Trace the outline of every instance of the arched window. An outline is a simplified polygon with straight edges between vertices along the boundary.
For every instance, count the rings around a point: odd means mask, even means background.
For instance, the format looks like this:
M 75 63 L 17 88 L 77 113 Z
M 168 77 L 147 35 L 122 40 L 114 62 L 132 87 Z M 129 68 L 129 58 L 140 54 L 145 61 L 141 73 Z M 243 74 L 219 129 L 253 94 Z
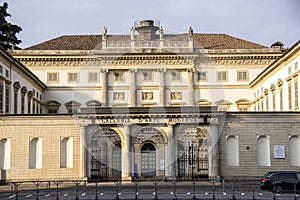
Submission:
M 150 143 L 147 143 L 143 145 L 141 149 L 141 170 L 142 176 L 156 176 L 156 149 L 154 145 Z
M 69 137 L 65 137 L 67 138 L 61 138 L 61 150 L 60 167 L 63 168 L 72 168 L 73 166 L 73 138 Z
M 289 160 L 290 166 L 300 166 L 300 137 L 298 136 L 291 136 L 289 139 Z
M 31 169 L 35 169 L 42 168 L 42 139 L 40 138 L 31 138 L 29 144 L 29 168 Z
M 269 136 L 262 135 L 257 138 L 257 158 L 258 166 L 269 166 L 271 165 L 270 158 L 270 145 Z
M 5 138 L 0 140 L 0 170 L 2 170 L 9 169 L 10 167 L 10 139 L 5 139 Z
M 236 136 L 230 135 L 232 136 L 228 136 L 226 140 L 226 164 L 229 166 L 239 166 L 239 150 L 238 137 Z
M 61 105 L 59 102 L 55 101 L 51 100 L 53 101 L 48 101 L 46 104 L 46 108 L 48 113 L 57 113 L 59 112 L 59 108 Z

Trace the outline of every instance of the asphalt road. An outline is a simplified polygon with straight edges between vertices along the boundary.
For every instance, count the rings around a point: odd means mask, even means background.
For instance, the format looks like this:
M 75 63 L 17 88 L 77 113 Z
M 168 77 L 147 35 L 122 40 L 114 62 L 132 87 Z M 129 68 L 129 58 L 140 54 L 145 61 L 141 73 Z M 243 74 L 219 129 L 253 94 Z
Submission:
M 184 182 L 177 182 L 175 185 L 174 182 L 165 182 L 142 182 L 137 184 L 131 183 L 117 183 L 119 182 L 100 183 L 96 184 L 90 183 L 85 186 L 81 184 L 77 186 L 71 183 L 68 185 L 59 185 L 58 191 L 54 184 L 48 185 L 39 185 L 38 191 L 34 184 L 21 184 L 18 188 L 18 192 L 12 190 L 13 188 L 9 185 L 4 185 L 0 186 L 0 199 L 3 200 L 15 199 L 34 200 L 38 199 L 49 200 L 57 200 L 57 198 L 63 200 L 86 200 L 103 199 L 107 200 L 118 199 L 138 199 L 147 200 L 160 199 L 164 200 L 171 199 L 181 199 L 185 200 L 192 199 L 220 199 L 225 200 L 233 199 L 244 200 L 248 199 L 265 200 L 291 200 L 300 199 L 300 197 L 292 193 L 288 194 L 274 195 L 270 192 L 260 190 L 258 184 L 240 183 L 213 184 L 209 182 L 192 182 L 188 181 Z

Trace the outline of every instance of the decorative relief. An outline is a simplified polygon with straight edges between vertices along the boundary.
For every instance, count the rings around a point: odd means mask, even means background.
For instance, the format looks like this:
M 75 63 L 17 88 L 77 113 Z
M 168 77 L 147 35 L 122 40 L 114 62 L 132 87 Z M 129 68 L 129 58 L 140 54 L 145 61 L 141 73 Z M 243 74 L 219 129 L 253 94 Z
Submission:
M 171 100 L 182 100 L 182 92 L 171 92 L 170 95 Z
M 142 100 L 153 100 L 153 92 L 142 92 Z
M 124 100 L 125 98 L 125 93 L 123 92 L 114 92 L 113 95 L 113 100 Z
M 187 126 L 183 127 L 178 135 L 177 139 L 180 141 L 185 142 L 196 141 L 200 139 L 201 138 L 207 138 L 207 133 L 203 131 L 200 127 L 196 126 Z
M 137 132 L 137 133 L 134 138 L 134 143 L 136 144 L 140 144 L 146 141 L 152 141 L 157 144 L 162 144 L 166 142 L 163 137 L 159 130 L 155 129 L 156 128 L 146 127 L 148 128 L 143 128 Z

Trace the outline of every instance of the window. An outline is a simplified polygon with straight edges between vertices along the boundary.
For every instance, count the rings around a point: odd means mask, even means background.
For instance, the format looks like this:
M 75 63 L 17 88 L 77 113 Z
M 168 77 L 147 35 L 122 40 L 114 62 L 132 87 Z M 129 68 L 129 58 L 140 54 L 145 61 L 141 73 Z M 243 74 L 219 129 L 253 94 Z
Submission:
M 114 72 L 114 80 L 117 81 L 124 81 L 124 73 L 122 72 Z
M 247 112 L 249 109 L 252 103 L 250 100 L 246 99 L 240 99 L 235 102 L 237 106 L 239 111 L 242 112 Z
M 171 100 L 182 100 L 182 92 L 171 92 L 170 94 Z
M 248 81 L 248 71 L 237 71 L 237 81 Z
M 269 136 L 261 135 L 263 136 L 259 136 L 257 140 L 257 158 L 258 166 L 271 166 L 270 157 L 270 145 Z
M 46 108 L 48 113 L 58 113 L 60 105 L 61 105 L 59 102 L 55 101 L 50 101 L 46 103 Z
M 228 72 L 226 71 L 218 71 L 217 74 L 217 80 L 220 81 L 228 81 Z
M 2 170 L 9 169 L 10 167 L 10 148 L 11 142 L 10 144 L 10 139 L 2 138 L 4 139 L 0 139 L 0 170 Z
M 68 82 L 78 82 L 79 79 L 78 74 L 77 72 L 69 72 L 68 75 Z
M 153 100 L 153 92 L 142 92 L 142 100 Z
M 77 113 L 79 112 L 79 108 L 81 104 L 80 103 L 73 100 L 68 102 L 65 104 L 65 105 L 68 111 L 68 113 Z
M 88 82 L 99 82 L 99 73 L 97 72 L 88 72 Z
M 60 167 L 63 168 L 72 168 L 73 166 L 73 138 L 69 137 L 65 137 L 67 138 L 61 138 L 61 143 L 60 154 Z
M 295 102 L 294 100 L 295 104 L 295 106 L 297 109 L 299 105 L 298 100 L 299 102 L 299 98 L 298 94 L 299 96 L 298 91 L 298 77 L 297 75 L 294 79 L 294 90 Z
M 153 75 L 152 74 L 154 73 L 150 72 L 143 72 L 143 80 L 146 81 L 152 81 L 153 79 Z
M 292 74 L 291 73 L 291 67 L 288 67 L 288 75 Z
M 21 114 L 24 114 L 25 110 L 25 96 L 27 92 L 27 88 L 26 87 L 22 87 L 21 92 Z
M 20 88 L 20 84 L 19 82 L 15 82 L 14 85 L 14 93 L 13 98 L 14 104 L 13 113 L 16 114 L 17 114 L 18 110 L 18 91 Z
M 5 70 L 5 74 L 6 78 L 9 78 L 9 71 L 7 70 Z
M 58 77 L 59 78 L 58 76 L 60 74 L 57 72 L 48 72 L 48 83 L 58 83 L 59 81 Z
M 171 80 L 174 81 L 180 81 L 181 79 L 180 72 L 176 71 L 172 71 L 174 72 L 171 72 Z
M 288 83 L 288 107 L 290 111 L 292 108 L 292 88 L 291 79 Z
M 42 168 L 42 138 L 30 138 L 29 143 L 29 169 L 38 169 Z
M 8 113 L 9 113 L 10 105 L 10 89 L 9 85 L 6 85 L 5 90 L 5 112 Z
M 4 66 L 0 65 L 0 71 L 1 75 L 3 72 L 3 67 Z
M 295 62 L 294 66 L 294 70 L 297 71 L 298 69 L 298 62 Z
M 3 112 L 3 104 L 4 100 L 3 102 L 4 98 L 4 87 L 3 82 L 0 82 L 0 112 Z
M 229 166 L 239 166 L 239 153 L 238 138 L 235 136 L 228 136 L 226 142 L 226 164 Z
M 206 81 L 207 79 L 207 72 L 205 71 L 201 71 L 197 73 L 197 80 L 200 81 Z
M 33 94 L 32 91 L 29 91 L 27 95 L 27 102 L 28 102 L 27 106 L 28 104 L 27 109 L 27 113 L 30 114 L 31 112 L 31 104 L 32 106 L 31 102 Z
M 300 164 L 300 140 L 299 136 L 291 136 L 289 139 L 289 160 L 290 166 L 298 166 L 299 168 Z

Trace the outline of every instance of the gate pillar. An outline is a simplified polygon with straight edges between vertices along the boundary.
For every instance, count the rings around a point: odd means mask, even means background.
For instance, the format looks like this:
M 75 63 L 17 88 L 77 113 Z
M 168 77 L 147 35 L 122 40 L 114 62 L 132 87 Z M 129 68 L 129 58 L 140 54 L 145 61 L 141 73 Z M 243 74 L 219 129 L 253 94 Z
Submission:
M 208 174 L 210 179 L 215 179 L 219 177 L 219 139 L 219 135 L 217 123 L 213 122 L 212 121 L 208 129 L 209 130 L 210 138 L 211 138 L 210 145 L 208 151 L 209 169 L 209 174 Z
M 127 180 L 131 180 L 131 163 L 130 140 L 130 126 L 128 125 L 124 125 L 124 140 L 122 143 L 122 152 L 121 156 L 122 160 L 121 162 L 122 162 L 121 176 L 122 180 L 126 181 Z

